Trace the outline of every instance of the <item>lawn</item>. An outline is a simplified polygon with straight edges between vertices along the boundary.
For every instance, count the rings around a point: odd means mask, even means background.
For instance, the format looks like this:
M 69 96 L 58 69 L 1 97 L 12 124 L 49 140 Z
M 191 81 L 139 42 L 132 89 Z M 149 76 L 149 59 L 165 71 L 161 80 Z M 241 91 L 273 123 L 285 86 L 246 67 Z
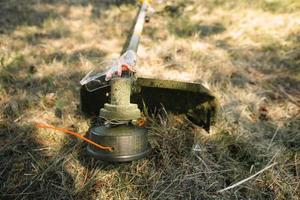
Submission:
M 152 151 L 148 157 L 131 163 L 113 164 L 94 160 L 86 155 L 86 144 L 70 136 L 51 130 L 35 128 L 35 123 L 44 123 L 66 128 L 85 135 L 92 121 L 81 113 L 79 103 L 80 79 L 92 68 L 104 69 L 103 62 L 118 57 L 126 40 L 138 8 L 134 1 L 106 0 L 0 0 L 0 199 L 191 199 L 300 199 L 300 2 L 296 0 L 185 0 L 153 2 L 156 12 L 145 26 L 141 43 L 138 52 L 139 59 L 137 73 L 140 76 L 202 83 L 214 93 L 219 100 L 220 106 L 217 123 L 212 127 L 209 134 L 199 127 L 193 124 L 183 115 L 179 116 L 169 113 L 147 119 Z M 266 167 L 270 167 L 256 176 L 250 177 Z M 237 183 L 232 189 L 220 191 Z M 194 152 L 195 145 L 200 148 Z M 239 183 L 249 177 L 247 181 Z

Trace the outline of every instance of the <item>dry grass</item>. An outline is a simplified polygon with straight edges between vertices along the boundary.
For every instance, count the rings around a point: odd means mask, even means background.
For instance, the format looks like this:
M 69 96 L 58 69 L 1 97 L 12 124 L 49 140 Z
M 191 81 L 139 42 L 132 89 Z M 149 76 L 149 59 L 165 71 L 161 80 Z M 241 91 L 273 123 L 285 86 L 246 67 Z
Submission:
M 149 129 L 153 151 L 148 158 L 130 163 L 114 165 L 93 160 L 85 155 L 85 143 L 49 130 L 38 130 L 33 126 L 34 122 L 49 123 L 83 133 L 89 128 L 89 121 L 79 113 L 79 81 L 88 70 L 105 60 L 118 55 L 126 38 L 136 11 L 135 5 L 129 2 L 70 0 L 23 0 L 0 0 L 0 106 L 0 199 L 300 199 L 300 64 L 300 5 L 298 0 L 214 1 L 190 0 L 167 1 L 155 6 L 158 12 L 146 26 L 139 53 L 139 75 L 201 82 L 211 89 L 219 98 L 221 105 L 219 121 L 208 135 L 183 117 L 169 114 L 150 120 Z M 218 191 L 252 175 L 274 161 L 278 164 L 247 182 L 222 193 Z M 192 151 L 194 144 L 200 145 L 200 151 Z

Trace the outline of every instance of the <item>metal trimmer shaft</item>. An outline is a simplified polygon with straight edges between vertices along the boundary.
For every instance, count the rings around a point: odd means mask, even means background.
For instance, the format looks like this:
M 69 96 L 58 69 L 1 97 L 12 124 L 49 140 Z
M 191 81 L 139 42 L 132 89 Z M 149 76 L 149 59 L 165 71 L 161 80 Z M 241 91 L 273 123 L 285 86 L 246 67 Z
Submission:
M 137 52 L 141 36 L 143 28 L 144 25 L 147 12 L 147 8 L 148 6 L 145 2 L 140 8 L 140 9 L 136 18 L 135 21 L 132 32 L 131 31 L 131 36 L 127 38 L 130 38 L 128 44 L 126 44 L 124 49 L 128 50 L 132 50 L 135 52 Z

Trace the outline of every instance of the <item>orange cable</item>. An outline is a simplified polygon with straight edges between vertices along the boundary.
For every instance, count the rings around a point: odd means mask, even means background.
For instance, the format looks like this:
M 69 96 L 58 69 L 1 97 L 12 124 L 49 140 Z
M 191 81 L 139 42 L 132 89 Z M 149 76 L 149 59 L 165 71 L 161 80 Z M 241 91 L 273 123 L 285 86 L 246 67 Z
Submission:
M 97 147 L 103 150 L 113 151 L 113 148 L 108 146 L 103 146 L 96 143 L 88 139 L 80 134 L 74 132 L 63 128 L 60 128 L 49 125 L 41 124 L 37 124 L 36 127 L 39 128 L 45 128 L 61 131 L 65 133 L 70 134 L 80 139 Z

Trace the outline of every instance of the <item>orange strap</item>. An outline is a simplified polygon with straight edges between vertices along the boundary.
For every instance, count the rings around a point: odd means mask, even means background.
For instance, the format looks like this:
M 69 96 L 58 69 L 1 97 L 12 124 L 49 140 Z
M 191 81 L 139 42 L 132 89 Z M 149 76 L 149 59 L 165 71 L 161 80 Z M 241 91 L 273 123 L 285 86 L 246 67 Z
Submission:
M 37 124 L 36 127 L 39 128 L 45 128 L 61 131 L 65 133 L 70 134 L 80 139 L 97 147 L 100 149 L 104 150 L 113 151 L 113 148 L 112 147 L 104 146 L 98 144 L 86 138 L 80 134 L 76 133 L 66 129 L 62 128 L 55 127 L 50 125 L 41 124 Z

